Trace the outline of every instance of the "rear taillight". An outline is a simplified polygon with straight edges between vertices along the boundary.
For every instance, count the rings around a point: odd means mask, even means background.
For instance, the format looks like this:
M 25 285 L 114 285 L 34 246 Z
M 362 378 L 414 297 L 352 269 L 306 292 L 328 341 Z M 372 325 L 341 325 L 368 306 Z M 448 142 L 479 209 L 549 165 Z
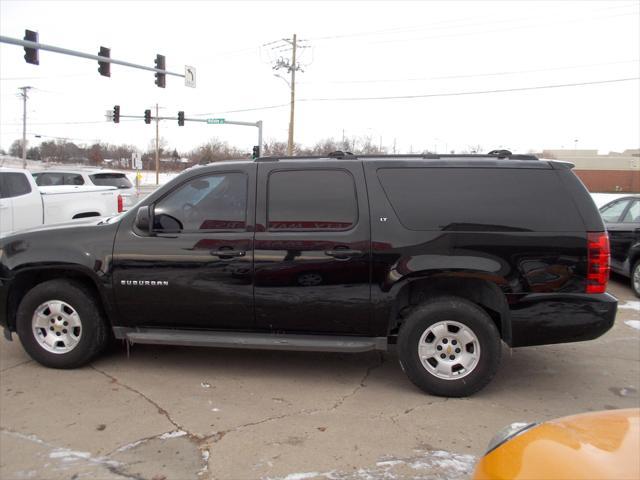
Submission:
M 606 232 L 589 232 L 587 237 L 588 257 L 586 293 L 605 293 L 609 276 L 610 249 L 608 236 Z
M 117 201 L 118 213 L 120 213 L 124 211 L 124 200 L 122 195 L 118 195 Z

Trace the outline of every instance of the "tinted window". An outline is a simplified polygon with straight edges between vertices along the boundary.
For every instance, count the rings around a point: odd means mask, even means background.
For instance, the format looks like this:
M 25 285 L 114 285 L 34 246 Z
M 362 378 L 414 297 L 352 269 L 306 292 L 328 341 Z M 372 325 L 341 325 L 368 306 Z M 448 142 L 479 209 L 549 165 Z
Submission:
M 40 173 L 36 178 L 36 184 L 39 186 L 51 186 L 64 185 L 64 173 L 56 173 L 52 172 L 50 173 Z
M 600 211 L 602 217 L 605 222 L 610 223 L 614 223 L 618 222 L 620 217 L 627 206 L 630 200 L 621 200 L 619 201 L 613 202 L 603 207 Z
M 348 230 L 357 222 L 357 207 L 355 185 L 352 177 L 348 172 L 340 170 L 309 170 L 305 171 L 276 171 L 269 176 L 268 191 L 268 229 L 274 231 Z
M 31 192 L 31 185 L 24 174 L 15 172 L 0 172 L 0 198 L 6 198 L 15 197 L 27 194 Z
M 191 180 L 179 187 L 156 204 L 154 211 L 154 230 L 163 231 L 176 231 L 191 232 L 205 230 L 231 230 L 244 229 L 246 224 L 247 178 L 243 173 L 226 173 L 199 177 Z
M 570 195 L 565 189 L 553 170 L 492 168 L 403 168 L 403 169 L 378 169 L 378 176 L 392 206 L 402 224 L 410 230 L 494 231 L 584 231 L 583 223 Z
M 67 185 L 82 185 L 84 184 L 84 180 L 80 174 L 65 174 L 64 177 L 64 184 Z
M 640 201 L 634 201 L 628 210 L 624 217 L 622 221 L 624 223 L 640 223 Z
M 102 173 L 98 174 L 89 175 L 94 185 L 103 186 L 113 186 L 119 188 L 130 188 L 133 186 L 129 179 L 127 178 L 125 174 L 117 173 Z
M 80 174 L 51 172 L 43 172 L 33 175 L 38 186 L 46 186 L 69 185 L 84 185 L 84 180 Z

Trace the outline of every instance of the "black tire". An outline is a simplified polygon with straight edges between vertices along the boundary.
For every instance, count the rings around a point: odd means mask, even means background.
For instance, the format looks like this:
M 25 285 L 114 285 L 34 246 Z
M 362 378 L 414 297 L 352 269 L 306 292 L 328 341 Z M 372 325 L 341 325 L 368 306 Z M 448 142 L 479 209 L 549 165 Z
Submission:
M 69 369 L 79 367 L 89 362 L 106 347 L 108 339 L 108 328 L 99 306 L 92 292 L 82 284 L 71 280 L 50 280 L 37 285 L 26 294 L 18 307 L 16 321 L 16 329 L 23 347 L 34 360 L 47 367 L 63 369 Z M 43 303 L 58 300 L 66 303 L 74 308 L 81 320 L 81 334 L 75 347 L 66 353 L 54 353 L 46 350 L 37 339 L 32 327 L 32 318 L 38 307 Z
M 631 270 L 631 275 L 630 284 L 633 291 L 637 297 L 640 297 L 640 280 L 634 281 L 640 274 L 640 260 L 637 260 Z
M 399 333 L 397 345 L 401 366 L 411 381 L 417 386 L 429 394 L 448 397 L 465 397 L 477 392 L 489 383 L 497 371 L 501 356 L 501 342 L 498 329 L 487 313 L 475 304 L 459 297 L 439 297 L 414 308 L 404 320 Z M 457 322 L 471 330 L 478 340 L 480 353 L 475 366 L 470 372 L 458 379 L 443 379 L 430 372 L 421 362 L 418 352 L 418 346 L 422 335 L 433 325 L 444 320 Z

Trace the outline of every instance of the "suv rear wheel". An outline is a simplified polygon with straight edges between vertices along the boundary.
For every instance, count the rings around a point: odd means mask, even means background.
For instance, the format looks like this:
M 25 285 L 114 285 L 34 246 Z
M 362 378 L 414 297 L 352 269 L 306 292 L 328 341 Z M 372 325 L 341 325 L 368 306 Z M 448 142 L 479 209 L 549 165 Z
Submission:
M 635 263 L 631 271 L 631 286 L 636 296 L 640 297 L 640 260 L 635 262 Z
M 55 368 L 75 368 L 87 363 L 106 346 L 108 337 L 107 326 L 91 292 L 80 283 L 66 280 L 52 280 L 37 285 L 25 295 L 17 310 L 17 333 L 24 348 L 33 359 L 45 366 Z
M 398 338 L 398 348 L 401 365 L 411 381 L 425 392 L 438 396 L 459 397 L 471 395 L 486 386 L 496 373 L 501 358 L 501 342 L 499 333 L 492 319 L 480 307 L 469 301 L 456 297 L 441 297 L 418 306 L 407 316 L 400 330 Z

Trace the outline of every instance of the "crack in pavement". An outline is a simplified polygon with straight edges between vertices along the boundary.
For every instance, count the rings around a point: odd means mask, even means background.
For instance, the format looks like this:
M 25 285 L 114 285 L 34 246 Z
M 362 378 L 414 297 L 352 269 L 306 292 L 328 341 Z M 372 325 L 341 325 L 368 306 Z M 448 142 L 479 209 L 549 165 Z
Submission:
M 90 368 L 107 378 L 112 382 L 139 396 L 156 408 L 157 413 L 165 417 L 167 421 L 174 426 L 176 430 L 162 433 L 157 435 L 143 438 L 117 448 L 108 454 L 109 455 L 123 451 L 129 448 L 134 448 L 153 439 L 164 439 L 163 437 L 175 432 L 179 433 L 183 432 L 190 442 L 196 446 L 201 453 L 203 464 L 196 475 L 201 476 L 208 471 L 209 448 L 205 443 L 210 439 L 220 434 L 220 432 L 204 437 L 191 432 L 174 420 L 168 411 L 148 396 L 133 387 L 121 382 L 118 378 L 90 364 Z M 146 480 L 142 477 L 118 471 L 112 472 L 135 480 Z M 224 436 L 224 432 L 220 437 Z
M 378 352 L 378 362 L 375 364 L 368 367 L 363 377 L 359 383 L 352 392 L 348 394 L 343 396 L 339 399 L 334 404 L 331 408 L 325 411 L 331 411 L 336 409 L 340 407 L 345 401 L 353 396 L 360 390 L 366 386 L 366 382 L 372 371 L 376 369 L 381 367 L 384 363 L 384 356 L 382 352 Z
M 139 396 L 156 408 L 158 413 L 164 416 L 176 429 L 184 431 L 189 435 L 198 438 L 196 435 L 192 434 L 186 430 L 172 418 L 168 411 L 162 407 L 155 401 L 140 391 L 126 384 L 122 383 L 115 377 L 100 369 L 99 369 L 92 364 L 89 364 L 90 368 L 111 380 L 111 382 L 120 386 Z
M 136 447 L 151 440 L 156 439 L 175 432 L 184 432 L 185 436 L 200 450 L 204 464 L 197 475 L 202 476 L 208 472 L 208 463 L 212 445 L 221 441 L 227 434 L 237 432 L 247 428 L 299 415 L 311 415 L 323 412 L 331 412 L 343 405 L 345 401 L 352 397 L 368 384 L 366 383 L 373 370 L 381 367 L 385 361 L 382 352 L 378 352 L 377 361 L 372 365 L 368 366 L 357 386 L 349 393 L 340 397 L 331 407 L 323 409 L 304 409 L 289 413 L 268 417 L 261 420 L 245 423 L 226 430 L 220 431 L 204 436 L 197 435 L 188 430 L 172 417 L 168 411 L 147 395 L 131 386 L 121 382 L 118 378 L 90 364 L 90 368 L 107 378 L 114 383 L 137 395 L 156 408 L 157 412 L 166 418 L 177 430 L 142 438 L 128 444 L 123 445 L 108 453 L 107 456 Z M 119 475 L 125 476 L 129 475 L 120 470 L 113 472 Z M 136 480 L 142 480 L 138 477 L 133 475 L 126 477 Z

